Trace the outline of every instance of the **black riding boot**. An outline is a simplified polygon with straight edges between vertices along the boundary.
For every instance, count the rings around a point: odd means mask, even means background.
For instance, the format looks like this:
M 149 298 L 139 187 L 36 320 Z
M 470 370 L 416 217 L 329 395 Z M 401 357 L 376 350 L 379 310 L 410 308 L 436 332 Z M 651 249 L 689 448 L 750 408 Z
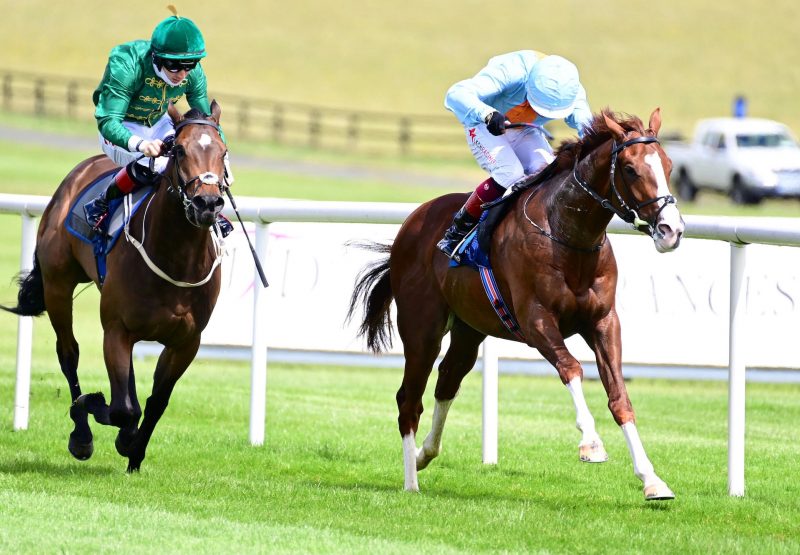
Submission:
M 470 215 L 463 206 L 456 214 L 452 224 L 445 233 L 444 238 L 437 243 L 437 247 L 449 257 L 452 257 L 454 250 L 464 238 L 477 224 L 479 220 Z
M 111 184 L 95 198 L 84 205 L 84 209 L 87 221 L 93 229 L 98 229 L 108 214 L 109 202 L 122 197 L 125 194 L 118 184 L 127 178 L 130 182 L 121 185 L 132 192 L 143 186 L 150 185 L 155 185 L 161 176 L 157 173 L 142 165 L 132 161 L 124 169 L 124 175 L 117 174 Z

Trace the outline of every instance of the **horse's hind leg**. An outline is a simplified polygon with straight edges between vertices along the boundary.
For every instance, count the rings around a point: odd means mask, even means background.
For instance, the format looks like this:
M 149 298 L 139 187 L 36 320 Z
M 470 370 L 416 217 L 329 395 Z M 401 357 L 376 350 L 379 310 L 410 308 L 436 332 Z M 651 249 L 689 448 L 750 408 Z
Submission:
M 93 455 L 93 437 L 88 422 L 87 411 L 75 402 L 81 395 L 81 390 L 77 373 L 79 358 L 79 346 L 74 336 L 73 330 L 72 301 L 72 293 L 76 284 L 63 283 L 46 280 L 45 295 L 45 304 L 50 321 L 56 335 L 56 349 L 60 367 L 68 383 L 71 399 L 73 403 L 70 409 L 70 416 L 74 423 L 74 429 L 70 434 L 68 446 L 69 451 L 77 460 L 86 460 Z
M 477 358 L 479 346 L 486 336 L 466 325 L 460 320 L 456 318 L 450 333 L 450 345 L 440 366 L 435 392 L 435 404 L 431 430 L 417 453 L 416 466 L 418 471 L 424 469 L 436 457 L 440 454 L 443 430 L 449 409 L 459 390 L 462 380 L 473 367 Z
M 398 424 L 403 446 L 404 474 L 404 488 L 408 491 L 419 491 L 416 462 L 417 458 L 416 434 L 423 409 L 422 397 L 435 360 L 439 353 L 447 321 L 447 308 L 433 303 L 423 303 L 424 307 L 414 304 L 406 306 L 402 298 L 396 298 L 398 331 L 402 340 L 405 359 L 403 382 L 396 395 L 398 410 Z M 415 291 L 411 297 L 419 301 L 419 292 Z

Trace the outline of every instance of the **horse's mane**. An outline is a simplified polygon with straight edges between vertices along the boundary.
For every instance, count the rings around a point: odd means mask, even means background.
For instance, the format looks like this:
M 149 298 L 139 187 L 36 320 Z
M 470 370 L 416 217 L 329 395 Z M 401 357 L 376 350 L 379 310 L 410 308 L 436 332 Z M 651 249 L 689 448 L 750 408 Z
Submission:
M 192 108 L 184 114 L 184 119 L 207 119 L 211 117 L 209 114 L 205 114 L 202 110 L 196 108 Z
M 555 152 L 556 161 L 559 166 L 570 168 L 574 165 L 576 155 L 581 159 L 613 137 L 604 117 L 607 117 L 622 127 L 627 133 L 632 132 L 645 133 L 642 122 L 637 116 L 625 114 L 615 114 L 609 108 L 605 108 L 600 112 L 594 115 L 590 125 L 585 129 L 583 139 L 568 139 L 563 141 Z

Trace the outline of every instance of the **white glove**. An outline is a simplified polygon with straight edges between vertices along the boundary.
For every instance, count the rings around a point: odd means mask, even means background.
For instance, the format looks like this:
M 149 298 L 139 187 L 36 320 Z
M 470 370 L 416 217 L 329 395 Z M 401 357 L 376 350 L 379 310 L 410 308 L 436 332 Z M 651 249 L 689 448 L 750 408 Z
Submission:
M 143 140 L 137 145 L 137 150 L 143 154 L 148 157 L 156 157 L 160 155 L 163 147 L 163 142 L 159 139 L 155 139 L 153 140 Z

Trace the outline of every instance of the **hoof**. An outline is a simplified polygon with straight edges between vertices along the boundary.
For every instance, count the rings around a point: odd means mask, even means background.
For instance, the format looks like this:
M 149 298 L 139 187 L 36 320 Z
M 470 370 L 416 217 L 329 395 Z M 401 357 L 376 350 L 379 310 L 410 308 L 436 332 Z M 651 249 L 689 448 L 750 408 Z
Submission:
M 671 490 L 662 480 L 644 487 L 644 496 L 647 501 L 656 500 L 672 500 L 675 496 Z
M 584 444 L 579 446 L 579 457 L 581 462 L 598 463 L 602 463 L 608 461 L 608 455 L 601 441 L 597 440 L 590 443 Z
M 86 443 L 78 441 L 72 433 L 71 433 L 68 444 L 68 449 L 72 456 L 78 460 L 83 461 L 88 460 L 93 455 L 93 440 L 91 439 Z
M 129 457 L 131 452 L 131 445 L 135 437 L 136 430 L 130 431 L 124 430 L 120 430 L 115 440 L 115 446 L 118 453 L 124 457 Z
M 440 453 L 428 453 L 422 448 L 418 448 L 416 456 L 416 467 L 417 471 L 425 469 L 430 463 Z

